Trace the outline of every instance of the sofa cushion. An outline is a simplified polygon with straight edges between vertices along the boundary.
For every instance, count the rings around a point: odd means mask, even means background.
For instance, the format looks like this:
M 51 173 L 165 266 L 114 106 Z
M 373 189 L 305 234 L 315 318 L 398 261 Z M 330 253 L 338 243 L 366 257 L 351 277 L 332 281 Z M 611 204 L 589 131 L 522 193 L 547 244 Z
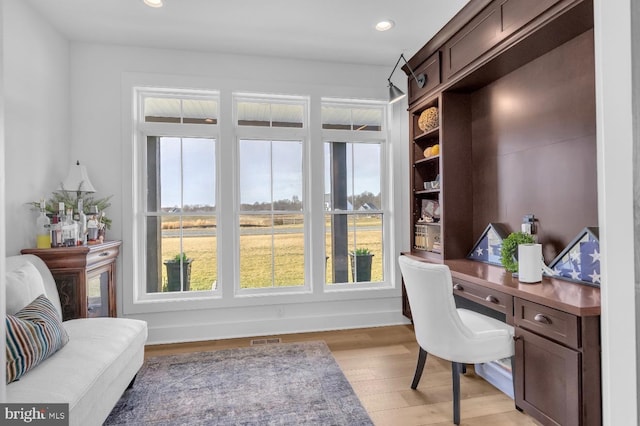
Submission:
M 10 383 L 18 379 L 31 369 L 63 347 L 68 342 L 69 337 L 57 315 L 55 307 L 44 295 L 40 295 L 33 301 L 14 315 L 6 315 L 6 382 Z
M 40 273 L 32 263 L 24 263 L 19 267 L 6 273 L 6 314 L 14 315 L 19 311 L 26 306 L 40 295 L 45 293 L 44 283 Z

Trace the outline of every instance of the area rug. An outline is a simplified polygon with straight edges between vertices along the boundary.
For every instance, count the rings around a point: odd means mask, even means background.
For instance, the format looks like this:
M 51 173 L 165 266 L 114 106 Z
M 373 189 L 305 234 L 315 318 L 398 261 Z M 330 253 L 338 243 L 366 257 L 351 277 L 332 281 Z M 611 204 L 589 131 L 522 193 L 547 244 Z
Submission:
M 347 425 L 372 425 L 371 421 L 324 341 L 303 343 L 273 344 L 234 349 L 156 357 L 146 360 L 139 373 L 132 389 L 126 391 L 105 422 L 106 425 Z

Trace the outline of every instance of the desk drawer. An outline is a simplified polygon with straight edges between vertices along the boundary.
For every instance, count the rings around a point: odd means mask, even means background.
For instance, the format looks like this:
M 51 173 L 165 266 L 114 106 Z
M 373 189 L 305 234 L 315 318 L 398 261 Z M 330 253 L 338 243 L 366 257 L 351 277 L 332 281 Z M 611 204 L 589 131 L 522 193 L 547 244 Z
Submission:
M 580 322 L 578 317 L 555 309 L 517 298 L 515 300 L 515 325 L 531 331 L 539 335 L 547 337 L 565 345 L 576 349 L 580 347 L 579 334 L 580 336 Z
M 455 278 L 452 277 L 454 294 L 485 306 L 505 314 L 507 318 L 511 317 L 513 304 L 512 299 L 514 299 L 510 295 L 497 291 L 465 281 Z

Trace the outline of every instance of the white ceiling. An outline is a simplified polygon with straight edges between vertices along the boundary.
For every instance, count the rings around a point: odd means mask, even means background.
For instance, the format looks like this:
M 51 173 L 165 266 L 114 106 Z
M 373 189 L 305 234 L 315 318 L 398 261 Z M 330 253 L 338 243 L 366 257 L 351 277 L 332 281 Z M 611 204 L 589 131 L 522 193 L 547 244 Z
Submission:
M 70 40 L 214 52 L 232 53 L 362 64 L 393 66 L 401 52 L 408 58 L 421 48 L 468 0 L 224 0 L 164 0 L 164 7 L 156 9 L 145 6 L 142 0 L 28 0 L 47 20 Z M 384 33 L 374 30 L 375 23 L 384 18 L 395 20 L 396 27 Z

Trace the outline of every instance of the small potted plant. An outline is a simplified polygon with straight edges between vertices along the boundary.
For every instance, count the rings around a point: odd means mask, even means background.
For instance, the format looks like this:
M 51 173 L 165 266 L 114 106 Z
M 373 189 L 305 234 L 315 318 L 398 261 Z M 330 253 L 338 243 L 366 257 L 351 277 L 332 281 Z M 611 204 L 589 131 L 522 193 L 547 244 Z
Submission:
M 515 274 L 518 270 L 518 261 L 517 257 L 518 249 L 518 245 L 535 243 L 534 237 L 530 234 L 523 232 L 516 232 L 510 234 L 507 238 L 502 241 L 501 252 L 501 262 L 507 271 Z
M 357 249 L 349 253 L 351 261 L 351 268 L 353 280 L 355 282 L 366 282 L 371 281 L 371 275 L 372 257 L 374 256 L 368 248 L 358 248 Z
M 190 290 L 190 278 L 192 259 L 187 258 L 187 254 L 183 252 L 176 255 L 171 259 L 165 261 L 164 264 L 166 266 L 167 276 L 167 291 L 181 291 L 181 277 L 184 284 L 184 290 L 186 291 Z

